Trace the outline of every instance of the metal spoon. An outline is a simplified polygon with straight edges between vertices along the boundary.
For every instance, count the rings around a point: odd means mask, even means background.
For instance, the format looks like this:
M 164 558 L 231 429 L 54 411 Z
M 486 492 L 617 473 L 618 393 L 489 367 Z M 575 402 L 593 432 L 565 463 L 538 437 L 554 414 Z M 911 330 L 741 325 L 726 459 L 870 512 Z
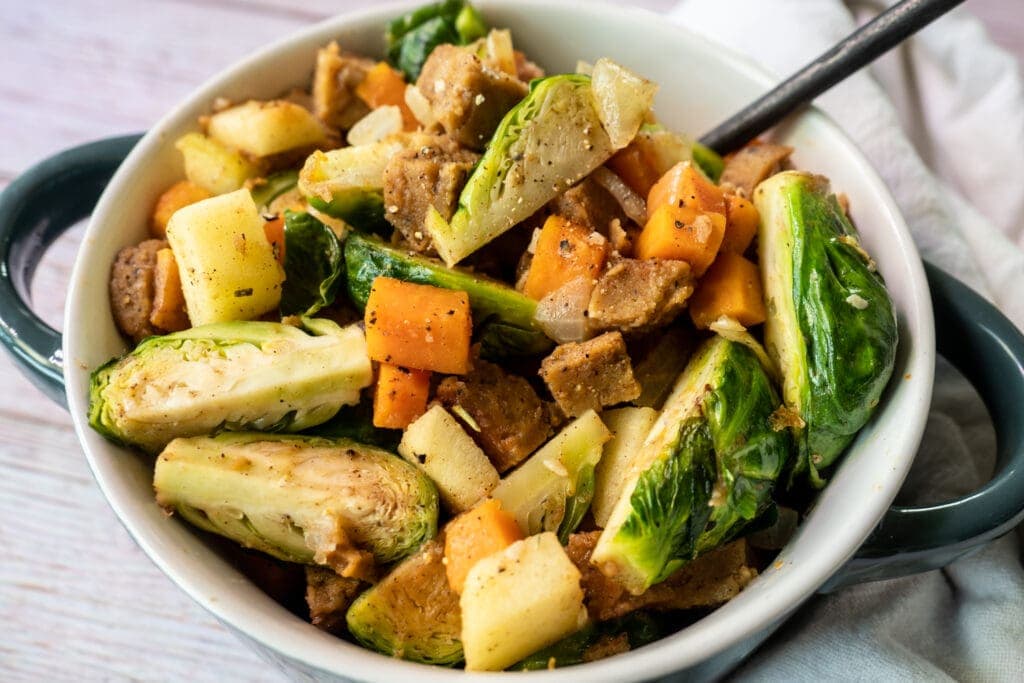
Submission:
M 742 146 L 848 76 L 857 71 L 965 0 L 903 0 L 858 29 L 764 95 L 701 137 L 699 141 L 722 155 Z

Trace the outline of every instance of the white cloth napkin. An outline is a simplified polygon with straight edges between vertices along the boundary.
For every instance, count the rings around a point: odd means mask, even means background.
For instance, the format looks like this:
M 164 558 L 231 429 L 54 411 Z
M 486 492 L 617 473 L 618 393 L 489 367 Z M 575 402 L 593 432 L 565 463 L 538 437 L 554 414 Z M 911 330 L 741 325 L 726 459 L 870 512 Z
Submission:
M 990 41 L 980 23 L 962 8 L 942 18 L 868 69 L 852 76 L 815 101 L 852 136 L 892 190 L 923 256 L 976 288 L 1024 330 L 1024 91 L 1019 62 Z M 1010 535 L 941 571 L 849 588 L 812 600 L 734 675 L 737 680 L 943 680 L 1021 681 L 1024 674 L 1024 574 L 1017 537 Z M 827 0 L 684 0 L 670 14 L 673 20 L 742 52 L 780 77 L 787 76 L 885 7 L 883 3 Z M 983 483 L 991 471 L 995 440 L 985 409 L 967 383 L 945 363 L 940 361 L 926 435 L 900 499 L 905 502 L 936 502 L 967 493 Z

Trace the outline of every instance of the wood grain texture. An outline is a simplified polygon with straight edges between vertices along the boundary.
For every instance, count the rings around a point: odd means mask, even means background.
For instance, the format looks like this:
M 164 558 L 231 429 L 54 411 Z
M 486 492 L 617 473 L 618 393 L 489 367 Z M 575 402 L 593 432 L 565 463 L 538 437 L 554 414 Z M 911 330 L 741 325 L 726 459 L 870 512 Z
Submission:
M 285 675 L 271 668 L 183 594 L 137 548 L 104 501 L 83 458 L 68 416 L 34 389 L 3 354 L 0 358 L 0 627 L 0 679 L 7 681 L 67 681 L 100 680 L 282 681 Z M 64 148 L 105 136 L 144 130 L 200 83 L 253 49 L 328 15 L 371 5 L 370 0 L 160 0 L 48 0 L 44 2 L 1 2 L 0 12 L 0 188 L 36 161 Z M 71 231 L 48 252 L 33 285 L 35 308 L 46 321 L 59 328 L 66 284 L 81 228 Z M 984 16 L 989 7 L 999 19 L 995 33 L 1024 55 L 1024 31 L 1006 32 L 1007 17 L 1022 19 L 1016 3 L 979 0 L 972 7 Z M 674 0 L 646 0 L 634 3 L 661 11 L 671 6 Z

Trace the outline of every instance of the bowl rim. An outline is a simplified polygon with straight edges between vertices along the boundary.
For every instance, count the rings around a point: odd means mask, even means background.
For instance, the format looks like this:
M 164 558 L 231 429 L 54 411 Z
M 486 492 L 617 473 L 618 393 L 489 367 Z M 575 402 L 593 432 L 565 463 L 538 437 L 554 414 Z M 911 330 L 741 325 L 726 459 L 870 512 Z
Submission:
M 204 580 L 188 574 L 189 558 L 165 556 L 141 524 L 137 523 L 112 485 L 112 474 L 104 469 L 89 446 L 86 397 L 74 390 L 81 382 L 76 361 L 64 365 L 68 402 L 77 435 L 98 485 L 124 527 L 151 560 L 182 590 L 217 619 L 270 651 L 280 653 L 293 662 L 330 674 L 370 681 L 414 676 L 424 681 L 450 681 L 455 676 L 476 680 L 505 674 L 455 671 L 388 658 L 337 638 L 306 624 L 269 619 L 243 602 L 210 595 Z M 842 541 L 816 552 L 813 563 L 807 562 L 775 587 L 772 599 L 748 607 L 743 619 L 729 618 L 729 602 L 696 623 L 709 624 L 700 638 L 684 636 L 692 626 L 633 652 L 579 666 L 530 673 L 538 682 L 575 681 L 581 673 L 592 681 L 619 681 L 662 676 L 707 660 L 777 624 L 817 590 L 861 545 L 894 498 L 914 458 L 906 457 L 883 475 L 876 487 L 879 494 L 870 510 L 836 532 Z M 113 177 L 95 208 L 82 247 L 100 232 L 101 217 L 114 210 L 115 197 L 128 187 L 128 181 L 147 158 L 167 143 L 165 131 L 199 102 L 207 103 L 259 63 L 304 42 L 359 24 L 380 24 L 402 12 L 422 4 L 422 0 L 370 5 L 299 29 L 230 65 L 199 86 L 161 118 L 135 147 Z M 793 120 L 807 120 L 831 130 L 848 149 L 863 180 L 883 202 L 884 213 L 909 276 L 912 326 L 917 333 L 908 361 L 918 380 L 913 387 L 921 409 L 904 421 L 900 445 L 915 452 L 923 432 L 931 390 L 935 348 L 932 313 L 923 267 L 908 229 L 888 189 L 849 136 L 823 112 L 811 106 Z M 752 61 L 658 13 L 638 7 L 620 7 L 602 1 L 564 0 L 557 7 L 577 11 L 597 21 L 631 20 L 647 24 L 652 31 L 669 31 L 688 40 L 731 70 L 769 89 L 778 80 Z M 75 259 L 65 310 L 68 331 L 75 331 L 80 316 L 76 303 L 91 266 L 85 258 L 90 250 L 83 247 Z M 485 12 L 492 7 L 527 12 L 551 5 L 544 0 L 480 0 L 474 4 Z M 77 339 L 71 334 L 64 335 L 64 358 L 73 360 Z M 763 576 L 782 568 L 773 566 Z

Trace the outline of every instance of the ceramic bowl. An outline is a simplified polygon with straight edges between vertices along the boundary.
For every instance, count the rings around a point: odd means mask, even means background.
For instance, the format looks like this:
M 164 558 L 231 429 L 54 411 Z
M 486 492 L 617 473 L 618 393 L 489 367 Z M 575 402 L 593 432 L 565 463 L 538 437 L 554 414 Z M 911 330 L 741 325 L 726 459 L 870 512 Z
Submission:
M 0 281 L 0 337 L 41 387 L 59 400 L 64 392 L 81 443 L 98 483 L 124 525 L 152 560 L 195 601 L 294 672 L 327 679 L 448 681 L 495 678 L 389 659 L 319 631 L 275 603 L 208 547 L 187 525 L 165 515 L 153 500 L 151 461 L 112 445 L 87 426 L 89 371 L 126 348 L 110 316 L 107 289 L 109 269 L 118 249 L 146 238 L 147 219 L 158 193 L 182 176 L 181 160 L 171 141 L 192 128 L 216 97 L 267 98 L 309 83 L 316 49 L 333 39 L 353 51 L 381 55 L 384 24 L 404 8 L 392 6 L 337 17 L 302 31 L 229 68 L 197 90 L 141 138 L 99 142 L 52 158 L 15 182 L 0 200 L 0 256 L 8 266 Z M 823 114 L 811 108 L 780 127 L 773 136 L 795 148 L 794 165 L 830 177 L 834 188 L 847 194 L 865 246 L 875 256 L 898 310 L 900 344 L 893 380 L 874 419 L 863 430 L 796 535 L 769 568 L 733 600 L 675 635 L 629 653 L 577 667 L 528 674 L 534 681 L 628 681 L 676 675 L 697 678 L 716 675 L 732 667 L 816 590 L 939 565 L 1007 528 L 1016 513 L 966 526 L 962 516 L 991 517 L 991 507 L 957 508 L 945 532 L 930 527 L 948 509 L 889 509 L 911 464 L 927 417 L 936 351 L 932 306 L 924 268 L 892 197 L 856 146 Z M 698 135 L 769 88 L 773 79 L 752 63 L 649 12 L 594 3 L 496 0 L 478 3 L 489 25 L 511 28 L 516 45 L 552 73 L 574 70 L 577 61 L 609 56 L 660 84 L 655 113 L 669 127 Z M 62 377 L 56 335 L 25 309 L 20 296 L 41 249 L 20 244 L 43 244 L 90 207 L 109 172 L 121 163 L 96 205 L 73 271 L 65 315 Z M 982 345 L 992 327 L 976 320 L 978 310 L 999 316 L 962 286 L 937 271 L 930 274 L 953 337 Z M 39 210 L 26 201 L 43 187 L 52 190 L 69 168 L 78 169 L 78 181 L 65 184 L 62 205 Z M 1019 371 L 1023 343 L 1011 338 L 1012 352 L 995 374 Z M 1024 501 L 1024 488 L 1018 476 L 1003 493 Z M 885 515 L 886 521 L 852 565 L 848 563 Z M 1002 339 L 1012 333 L 999 327 Z

